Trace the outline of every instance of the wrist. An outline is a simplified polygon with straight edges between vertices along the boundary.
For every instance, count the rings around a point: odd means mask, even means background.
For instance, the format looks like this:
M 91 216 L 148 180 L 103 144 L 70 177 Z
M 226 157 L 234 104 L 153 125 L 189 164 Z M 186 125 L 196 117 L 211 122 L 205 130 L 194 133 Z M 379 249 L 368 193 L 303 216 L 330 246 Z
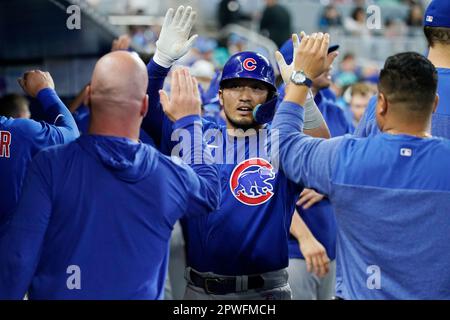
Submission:
M 47 92 L 47 93 L 51 93 L 55 91 L 52 87 L 48 86 L 43 86 L 35 90 L 35 95 L 32 97 L 37 98 L 39 98 L 40 94 L 41 96 Z
M 169 68 L 174 64 L 175 60 L 170 57 L 159 50 L 157 49 L 153 57 L 153 61 L 160 66 L 165 68 Z
M 297 70 L 293 71 L 290 78 L 290 82 L 294 83 L 296 85 L 302 86 L 306 86 L 311 89 L 313 82 L 303 71 L 304 70 L 296 71 Z
M 200 115 L 196 114 L 192 114 L 188 115 L 182 115 L 176 119 L 172 127 L 173 127 L 173 130 L 177 129 L 184 128 L 188 127 L 196 123 L 202 123 L 202 121 Z
M 291 102 L 295 103 L 299 105 L 304 106 L 305 102 L 306 102 L 309 90 L 310 89 L 306 86 L 302 86 L 296 85 L 292 83 L 289 83 L 286 87 L 286 95 L 285 93 L 284 101 Z

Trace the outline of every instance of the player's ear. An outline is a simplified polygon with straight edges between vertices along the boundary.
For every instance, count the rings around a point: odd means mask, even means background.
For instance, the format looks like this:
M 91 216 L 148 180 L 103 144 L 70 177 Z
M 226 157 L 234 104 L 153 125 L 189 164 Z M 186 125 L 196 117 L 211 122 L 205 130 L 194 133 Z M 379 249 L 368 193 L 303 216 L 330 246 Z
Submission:
M 149 97 L 150 96 L 146 95 L 145 96 L 143 100 L 140 114 L 143 118 L 144 117 L 146 116 L 148 111 Z
M 388 105 L 387 100 L 384 94 L 380 92 L 379 91 L 378 97 L 377 108 L 377 112 L 379 115 L 384 117 L 387 113 L 388 109 Z
M 83 100 L 84 105 L 88 106 L 89 107 L 90 107 L 91 97 L 91 89 L 90 85 L 87 85 L 85 89 L 84 102 Z
M 219 101 L 220 105 L 223 109 L 224 106 L 223 95 L 223 91 L 221 88 L 219 91 Z
M 433 113 L 435 113 L 437 109 L 439 102 L 440 97 L 439 96 L 437 93 L 436 95 L 433 108 Z

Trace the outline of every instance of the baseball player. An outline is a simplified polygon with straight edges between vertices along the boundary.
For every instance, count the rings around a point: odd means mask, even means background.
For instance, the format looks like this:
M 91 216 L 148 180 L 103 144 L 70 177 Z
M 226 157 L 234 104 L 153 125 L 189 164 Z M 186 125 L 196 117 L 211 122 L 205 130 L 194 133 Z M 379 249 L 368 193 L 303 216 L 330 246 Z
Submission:
M 280 168 L 291 179 L 328 196 L 334 208 L 337 221 L 337 261 L 340 266 L 340 281 L 337 285 L 337 296 L 344 299 L 450 299 L 450 244 L 442 240 L 447 236 L 450 225 L 447 208 L 450 204 L 450 173 L 447 168 L 450 160 L 450 141 L 432 137 L 428 133 L 432 113 L 438 103 L 437 90 L 437 71 L 430 61 L 417 53 L 403 53 L 388 58 L 380 75 L 377 111 L 377 121 L 382 133 L 366 139 L 359 139 L 349 135 L 328 140 L 310 138 L 302 133 L 304 111 L 302 107 L 306 100 L 309 81 L 324 71 L 329 36 L 319 33 L 302 40 L 285 98 L 278 109 L 272 127 L 280 131 Z
M 432 118 L 431 132 L 433 136 L 442 137 L 450 139 L 450 58 L 449 54 L 450 50 L 450 2 L 447 0 L 433 0 L 427 8 L 424 17 L 424 32 L 427 39 L 429 48 L 428 59 L 433 63 L 437 70 L 438 74 L 438 88 L 437 90 L 440 100 L 438 107 Z M 376 110 L 377 100 L 374 96 L 370 101 L 364 115 L 355 131 L 355 135 L 361 137 L 365 137 L 376 134 L 380 132 L 376 122 Z
M 5 224 L 12 212 L 16 206 L 21 193 L 23 182 L 28 165 L 35 154 L 40 150 L 49 146 L 71 142 L 79 136 L 77 127 L 71 114 L 56 94 L 52 77 L 49 73 L 36 70 L 25 73 L 19 82 L 25 92 L 33 98 L 37 98 L 41 105 L 47 118 L 45 122 L 39 122 L 29 119 L 17 119 L 0 116 L 0 192 L 1 196 L 0 217 L 0 227 Z
M 260 129 L 267 129 L 265 122 L 270 121 L 277 99 L 277 93 L 274 84 L 274 70 L 266 58 L 254 52 L 241 52 L 231 57 L 225 65 L 220 83 L 219 98 L 225 112 L 227 125 L 223 127 L 204 121 L 205 131 L 210 133 L 209 145 L 213 148 L 213 157 L 220 167 L 222 201 L 219 210 L 207 217 L 190 217 L 182 221 L 186 231 L 188 267 L 185 274 L 188 282 L 185 298 L 190 299 L 291 299 L 291 292 L 287 282 L 288 250 L 288 232 L 294 207 L 301 188 L 287 179 L 282 172 L 276 172 L 264 147 L 265 141 L 270 139 L 270 131 L 256 131 Z M 158 41 L 156 54 L 148 66 L 150 81 L 148 92 L 150 97 L 154 97 L 173 63 L 185 54 L 195 36 L 188 38 L 193 22 L 193 14 L 190 8 L 179 7 L 174 17 L 172 9 L 168 12 Z M 156 99 L 152 103 L 146 122 L 151 124 L 147 130 L 164 152 L 172 152 L 172 123 L 164 115 Z M 310 98 L 309 120 L 306 127 L 309 133 L 328 137 L 329 132 L 318 109 Z M 162 93 L 161 102 L 167 98 Z
M 27 291 L 29 299 L 161 299 L 163 295 L 170 235 L 175 222 L 184 214 L 206 214 L 216 209 L 220 201 L 218 169 L 212 165 L 202 165 L 193 147 L 183 154 L 183 159 L 193 164 L 189 167 L 180 161 L 174 162 L 150 146 L 139 142 L 139 128 L 148 108 L 147 84 L 148 80 L 144 63 L 134 55 L 127 52 L 114 52 L 103 57 L 96 65 L 87 94 L 87 102 L 91 109 L 90 133 L 65 146 L 47 149 L 37 155 L 30 166 L 21 200 L 6 233 L 0 240 L 0 299 L 21 299 Z M 174 73 L 171 98 L 164 101 L 164 108 L 176 128 L 187 130 L 193 139 L 202 138 L 202 124 L 200 120 L 201 104 L 196 82 L 185 69 Z M 201 142 L 203 161 L 212 163 L 205 144 Z

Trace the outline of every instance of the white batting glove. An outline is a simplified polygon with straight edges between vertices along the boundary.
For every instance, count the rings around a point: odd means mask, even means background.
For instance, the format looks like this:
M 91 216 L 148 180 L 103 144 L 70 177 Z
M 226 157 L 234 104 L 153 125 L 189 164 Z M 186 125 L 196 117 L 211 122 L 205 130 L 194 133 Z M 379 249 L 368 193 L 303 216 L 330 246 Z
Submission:
M 159 38 L 156 44 L 157 48 L 153 59 L 157 64 L 163 67 L 168 68 L 172 66 L 174 62 L 184 56 L 189 51 L 198 35 L 193 35 L 190 39 L 189 36 L 196 17 L 196 13 L 189 5 L 185 10 L 184 6 L 179 6 L 174 16 L 174 9 L 171 8 L 167 11 Z
M 297 52 L 300 46 L 300 42 L 299 38 L 297 34 L 293 34 L 292 36 L 293 46 L 293 59 L 292 63 L 288 65 L 285 60 L 281 52 L 277 51 L 275 55 L 278 66 L 280 70 L 281 75 L 285 85 L 289 85 L 292 74 L 294 70 L 295 61 L 297 54 Z M 311 90 L 309 90 L 307 98 L 308 101 L 314 98 L 313 94 L 312 94 Z

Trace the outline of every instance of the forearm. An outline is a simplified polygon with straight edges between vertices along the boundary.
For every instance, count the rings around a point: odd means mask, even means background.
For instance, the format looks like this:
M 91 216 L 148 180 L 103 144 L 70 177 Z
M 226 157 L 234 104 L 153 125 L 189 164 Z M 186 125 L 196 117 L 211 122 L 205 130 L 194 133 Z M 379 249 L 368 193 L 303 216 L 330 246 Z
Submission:
M 187 116 L 175 122 L 173 126 L 174 132 L 178 130 L 186 130 L 186 134 L 183 134 L 183 140 L 181 149 L 182 153 L 182 160 L 189 164 L 198 177 L 199 187 L 196 193 L 191 196 L 191 202 L 195 205 L 203 207 L 193 211 L 199 212 L 204 211 L 210 212 L 215 210 L 219 206 L 221 193 L 219 174 L 218 168 L 215 164 L 206 143 L 203 138 L 203 125 L 200 116 Z
M 149 110 L 142 123 L 142 127 L 145 131 L 155 142 L 157 146 L 160 146 L 162 137 L 163 123 L 166 116 L 164 113 L 160 103 L 159 90 L 163 89 L 164 82 L 171 68 L 165 68 L 159 65 L 152 59 L 147 66 L 149 81 L 147 92 L 149 99 Z
M 304 107 L 305 108 L 304 133 L 312 137 L 330 139 L 331 135 L 327 125 L 313 97 L 308 97 Z
M 63 103 L 54 90 L 50 88 L 47 88 L 42 90 L 38 93 L 37 98 L 43 108 L 44 112 L 46 116 L 46 122 L 50 124 L 58 127 L 61 131 L 64 137 L 65 142 L 67 142 L 77 138 L 79 134 L 78 128 L 74 119 L 71 113 Z
M 296 103 L 284 101 L 279 106 L 272 125 L 272 128 L 278 136 L 279 146 L 274 155 L 279 161 L 281 169 L 291 181 L 309 188 L 313 188 L 322 194 L 327 195 L 331 173 L 330 169 L 333 162 L 336 151 L 339 145 L 340 140 L 336 139 L 332 139 L 326 140 L 309 137 L 302 132 L 304 112 L 303 108 Z
M 310 237 L 313 236 L 310 230 L 306 224 L 299 214 L 297 210 L 296 209 L 293 215 L 291 224 L 290 229 L 290 233 L 300 242 L 305 239 Z

